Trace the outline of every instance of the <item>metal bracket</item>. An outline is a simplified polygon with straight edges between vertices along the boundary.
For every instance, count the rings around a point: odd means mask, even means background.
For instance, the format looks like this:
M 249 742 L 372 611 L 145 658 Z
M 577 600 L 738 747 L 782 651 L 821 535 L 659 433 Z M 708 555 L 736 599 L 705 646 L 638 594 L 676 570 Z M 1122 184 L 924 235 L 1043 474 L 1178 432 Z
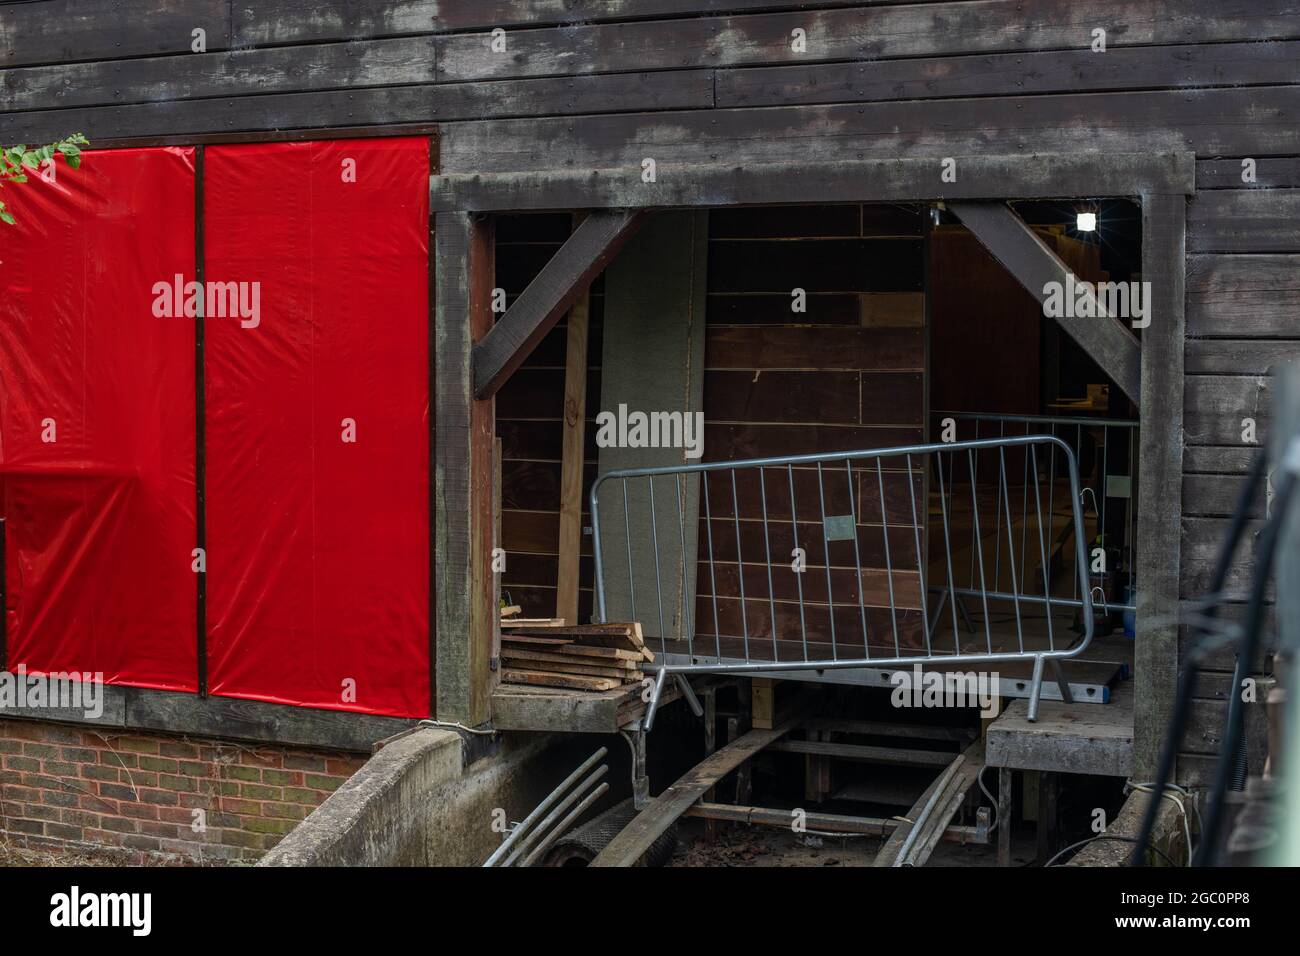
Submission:
M 619 731 L 630 747 L 632 758 L 632 777 L 633 805 L 638 811 L 649 803 L 649 782 L 646 767 L 646 741 L 647 731 L 643 726 L 631 731 Z

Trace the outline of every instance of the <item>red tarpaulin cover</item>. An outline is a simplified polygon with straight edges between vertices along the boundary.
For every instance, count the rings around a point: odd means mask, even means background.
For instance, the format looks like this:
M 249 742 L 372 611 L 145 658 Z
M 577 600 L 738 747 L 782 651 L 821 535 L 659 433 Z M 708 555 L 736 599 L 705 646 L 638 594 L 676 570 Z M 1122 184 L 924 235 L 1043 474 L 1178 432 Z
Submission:
M 207 606 L 210 689 L 215 694 L 390 715 L 420 716 L 429 714 L 428 142 L 423 138 L 385 139 L 208 147 L 205 158 L 205 278 L 210 282 L 247 282 L 245 303 L 259 303 L 256 317 L 208 317 L 205 323 L 206 380 Z M 347 419 L 355 424 L 355 442 L 343 441 Z
M 101 671 L 108 682 L 177 690 L 196 689 L 196 579 L 191 567 L 195 536 L 195 363 L 193 319 L 154 316 L 155 283 L 194 276 L 194 149 L 96 150 L 74 171 L 59 159 L 53 184 L 38 176 L 2 191 L 18 225 L 0 225 L 0 502 L 7 530 L 8 669 Z

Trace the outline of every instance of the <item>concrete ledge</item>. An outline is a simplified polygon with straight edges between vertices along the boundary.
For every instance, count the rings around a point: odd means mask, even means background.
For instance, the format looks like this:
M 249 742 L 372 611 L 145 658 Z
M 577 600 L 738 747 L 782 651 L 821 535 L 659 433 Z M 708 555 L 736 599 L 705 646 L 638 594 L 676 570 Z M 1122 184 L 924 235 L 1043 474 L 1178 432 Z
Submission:
M 575 758 L 568 751 L 588 746 L 580 740 L 567 748 L 553 737 L 538 735 L 504 735 L 496 752 L 466 767 L 466 749 L 457 732 L 423 727 L 386 745 L 257 864 L 261 866 L 478 866 L 504 838 L 500 824 L 521 819 L 567 772 Z
M 1188 850 L 1182 816 L 1175 804 L 1170 799 L 1162 799 L 1152 836 L 1152 845 L 1162 851 L 1178 865 L 1186 865 Z M 1127 865 L 1134 849 L 1134 843 L 1120 840 L 1099 840 L 1085 846 L 1068 862 L 1066 866 L 1121 867 Z M 1135 839 L 1140 831 L 1143 817 L 1151 795 L 1144 792 L 1133 792 L 1127 799 L 1119 814 L 1106 829 L 1106 835 Z M 1169 863 L 1157 854 L 1150 854 L 1154 859 L 1154 865 L 1167 867 Z
M 462 743 L 458 733 L 430 728 L 417 730 L 385 746 L 260 861 L 258 866 L 307 866 L 384 865 L 396 862 L 396 848 L 401 846 L 426 793 L 459 776 L 462 770 Z

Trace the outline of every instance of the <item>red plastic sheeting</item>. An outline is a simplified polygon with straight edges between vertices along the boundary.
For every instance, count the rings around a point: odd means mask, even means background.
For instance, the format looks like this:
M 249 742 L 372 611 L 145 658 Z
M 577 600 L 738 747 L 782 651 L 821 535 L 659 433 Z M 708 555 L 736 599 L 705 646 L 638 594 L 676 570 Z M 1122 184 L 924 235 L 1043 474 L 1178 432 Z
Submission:
M 28 183 L 2 190 L 18 225 L 0 227 L 0 504 L 7 523 L 8 669 L 101 671 L 110 683 L 179 690 L 196 690 L 196 579 L 191 567 L 195 535 L 195 380 L 194 321 L 154 316 L 155 283 L 194 278 L 194 150 L 168 148 L 90 152 L 76 171 L 59 161 L 54 184 L 34 174 Z
M 214 694 L 398 716 L 429 714 L 428 140 L 421 138 L 209 147 L 205 157 L 205 279 L 245 284 L 242 313 L 205 320 L 206 383 L 207 609 L 210 689 Z M 347 419 L 355 424 L 355 442 L 344 441 Z

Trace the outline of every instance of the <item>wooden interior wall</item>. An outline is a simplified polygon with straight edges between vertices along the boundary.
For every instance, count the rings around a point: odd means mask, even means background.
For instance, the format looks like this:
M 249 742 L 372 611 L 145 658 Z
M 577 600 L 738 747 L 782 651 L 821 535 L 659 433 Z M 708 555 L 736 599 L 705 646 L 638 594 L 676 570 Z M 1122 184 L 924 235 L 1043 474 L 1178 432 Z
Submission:
M 925 353 L 922 212 L 916 207 L 843 205 L 717 210 L 711 213 L 704 391 L 706 461 L 867 449 L 922 442 L 925 434 Z M 803 621 L 809 640 L 830 644 L 831 632 L 826 573 L 828 551 L 838 647 L 861 645 L 862 626 L 852 541 L 824 541 L 817 471 L 804 467 L 793 472 L 799 546 L 807 552 L 808 568 L 797 581 L 790 567 L 795 540 L 790 481 L 784 469 L 767 469 L 761 485 L 757 471 L 738 472 L 736 493 L 741 520 L 739 547 L 729 472 L 713 473 L 708 484 L 714 563 L 707 562 L 709 528 L 701 527 L 695 629 L 705 647 L 720 630 L 722 637 L 742 635 L 740 566 L 744 569 L 745 616 L 750 638 L 771 639 L 773 606 L 780 640 L 797 640 L 801 633 L 799 584 L 808 607 Z M 860 467 L 853 477 L 861 560 L 863 596 L 872 645 L 892 642 L 884 537 L 887 524 L 897 606 L 920 607 L 914 528 L 905 459 L 884 460 L 885 522 L 881 518 L 876 472 Z M 826 515 L 849 515 L 849 473 L 842 465 L 823 473 Z M 919 611 L 899 614 L 900 641 L 916 646 Z M 924 482 L 919 467 L 912 478 L 918 515 L 924 521 Z M 792 311 L 794 289 L 806 292 L 806 313 Z M 764 492 L 770 521 L 766 540 L 761 520 Z M 773 573 L 770 588 L 767 573 L 769 548 Z M 713 594 L 718 596 L 715 628 Z
M 929 265 L 930 294 L 931 402 L 935 410 L 1036 415 L 1040 410 L 1040 350 L 1043 319 L 1041 306 L 965 227 L 945 224 L 932 230 Z
M 567 322 L 562 319 L 497 394 L 497 433 L 502 445 L 502 546 L 507 553 L 506 570 L 501 579 L 502 591 L 530 617 L 553 617 L 556 609 Z M 568 237 L 572 221 L 567 213 L 499 217 L 497 226 L 496 285 L 504 290 L 509 305 Z M 593 576 L 587 495 L 596 474 L 595 416 L 599 410 L 601 338 L 604 301 L 602 279 L 595 280 L 590 298 L 583 496 L 578 618 L 588 620 L 592 612 Z
M 439 123 L 444 172 L 601 167 L 656 159 L 662 176 L 689 162 L 958 156 L 963 154 L 1185 150 L 1196 154 L 1198 193 L 1189 206 L 1182 594 L 1202 595 L 1230 502 L 1258 445 L 1242 440 L 1243 417 L 1267 425 L 1270 365 L 1300 353 L 1300 123 L 1300 10 L 1292 0 L 993 0 L 881 3 L 822 0 L 793 11 L 785 0 L 642 0 L 634 5 L 593 0 L 410 0 L 372 5 L 336 0 L 229 3 L 225 0 L 140 0 L 130 5 L 82 0 L 0 4 L 1 140 L 47 143 L 76 129 L 97 143 L 343 129 Z M 1222 703 L 1205 699 L 1188 750 L 1209 753 Z M 556 464 L 559 454 L 542 441 L 513 448 L 513 466 Z M 514 509 L 507 534 L 519 541 L 527 521 L 547 522 L 546 510 Z M 1248 550 L 1231 584 L 1239 597 L 1252 565 Z M 489 30 L 506 30 L 506 52 L 489 51 Z M 1107 29 L 1107 52 L 1091 52 L 1092 29 Z M 797 52 L 789 41 L 794 28 L 806 31 L 808 48 Z M 205 29 L 206 52 L 192 52 L 194 29 Z M 1196 780 L 1204 761 L 1189 759 L 1183 775 Z M 1243 159 L 1256 162 L 1254 180 L 1243 180 Z M 545 377 L 558 364 L 524 371 Z
M 931 230 L 929 268 L 930 298 L 931 402 L 933 409 L 1014 414 L 1045 414 L 1044 402 L 1069 395 L 1082 395 L 1083 383 L 1105 383 L 1105 373 L 1053 323 L 1044 319 L 1040 305 L 963 225 L 943 225 Z M 1066 234 L 1062 226 L 1038 227 L 1036 231 L 1080 280 L 1104 282 L 1109 276 L 1101 268 L 1100 244 Z M 1060 388 L 1055 376 L 1068 363 L 1076 386 Z

